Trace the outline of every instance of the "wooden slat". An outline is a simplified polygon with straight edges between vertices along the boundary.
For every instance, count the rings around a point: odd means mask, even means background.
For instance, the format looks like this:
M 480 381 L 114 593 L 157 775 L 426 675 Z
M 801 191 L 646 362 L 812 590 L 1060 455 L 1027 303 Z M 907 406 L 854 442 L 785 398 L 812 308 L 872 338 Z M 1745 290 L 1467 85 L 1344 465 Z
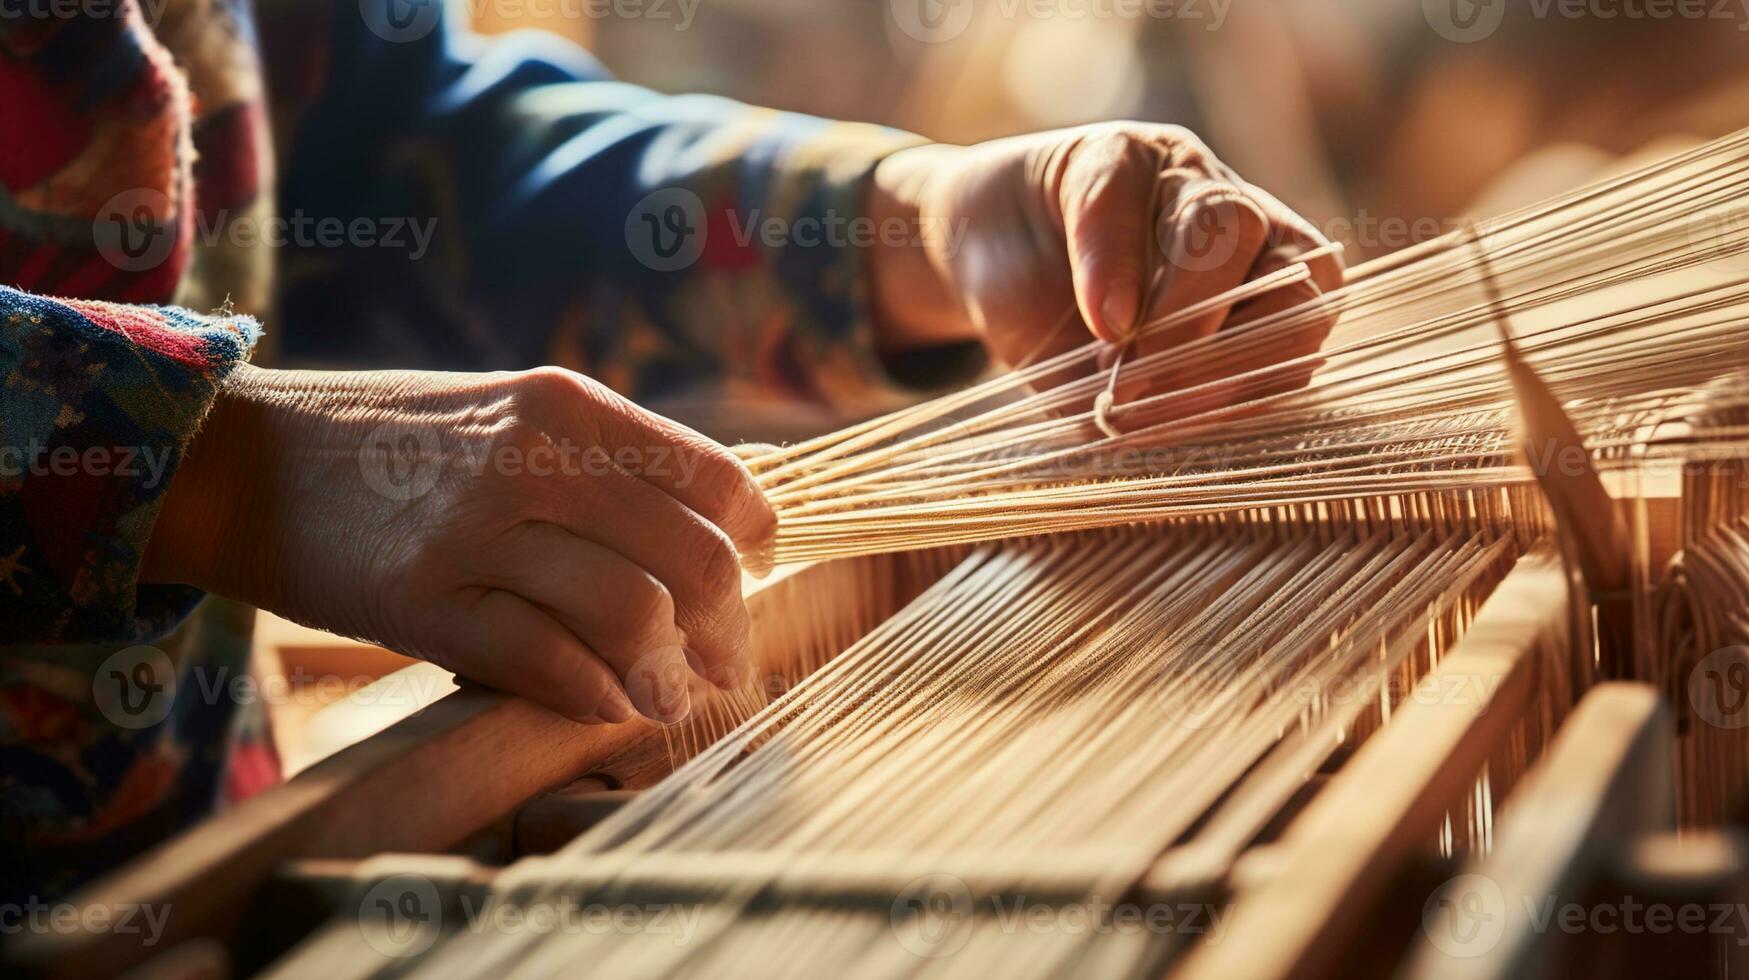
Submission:
M 1425 980 L 1474 980 L 1551 975 L 1554 953 L 1563 937 L 1553 920 L 1540 922 L 1542 915 L 1557 916 L 1565 904 L 1584 905 L 1594 886 L 1613 868 L 1619 854 L 1643 833 L 1674 827 L 1675 804 L 1671 721 L 1658 691 L 1648 685 L 1602 684 L 1587 696 L 1564 727 L 1547 754 L 1508 801 L 1492 853 L 1471 862 L 1434 901 L 1452 904 L 1454 919 L 1430 921 L 1416 947 L 1408 976 Z
M 1543 552 L 1522 559 L 1485 603 L 1466 637 L 1422 684 L 1431 696 L 1411 699 L 1390 723 L 1366 742 L 1273 848 L 1280 863 L 1276 874 L 1252 888 L 1241 888 L 1224 941 L 1194 949 L 1175 976 L 1205 980 L 1331 976 L 1339 973 L 1341 952 L 1361 931 L 1369 911 L 1404 864 L 1428 845 L 1448 811 L 1468 793 L 1485 762 L 1513 731 L 1536 690 L 1541 651 L 1565 647 L 1569 632 L 1569 586 L 1559 562 Z
M 18 969 L 51 977 L 109 977 L 192 938 L 230 938 L 249 898 L 281 863 L 296 858 L 361 858 L 380 853 L 442 851 L 486 827 L 526 800 L 583 776 L 647 739 L 661 740 L 657 725 L 639 720 L 616 726 L 584 726 L 523 700 L 470 685 L 383 731 L 326 759 L 290 780 L 186 831 L 71 898 L 79 907 L 148 907 L 167 910 L 163 933 L 155 947 L 144 948 L 141 936 L 104 932 L 28 933 L 0 953 L 0 976 Z M 791 642 L 799 634 L 848 636 L 857 613 L 852 602 L 797 602 L 810 592 L 832 595 L 846 590 L 848 561 L 784 569 L 748 590 L 756 662 L 764 663 L 766 647 Z M 895 603 L 909 600 L 904 588 L 891 590 Z
M 1593 890 L 1595 900 L 1614 908 L 1635 910 L 1638 928 L 1619 928 L 1607 934 L 1590 933 L 1563 949 L 1560 967 L 1565 975 L 1591 978 L 1692 977 L 1741 978 L 1749 975 L 1749 927 L 1741 912 L 1749 895 L 1749 835 L 1740 828 L 1688 829 L 1647 834 L 1616 853 L 1604 881 Z

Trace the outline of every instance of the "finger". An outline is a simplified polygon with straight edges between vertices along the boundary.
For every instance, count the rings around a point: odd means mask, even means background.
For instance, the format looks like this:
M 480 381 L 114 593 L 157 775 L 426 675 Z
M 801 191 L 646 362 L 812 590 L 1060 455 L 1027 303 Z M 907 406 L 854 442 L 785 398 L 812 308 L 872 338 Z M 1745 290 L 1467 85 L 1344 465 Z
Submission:
M 1163 176 L 1157 230 L 1160 248 L 1166 259 L 1156 292 L 1150 299 L 1153 313 L 1165 316 L 1216 297 L 1243 283 L 1268 244 L 1270 221 L 1240 185 L 1177 172 Z M 1175 345 L 1212 334 L 1227 317 L 1228 309 L 1217 309 L 1167 331 L 1167 342 Z
M 1265 190 L 1252 184 L 1241 182 L 1249 198 L 1261 208 L 1271 224 L 1271 245 L 1290 249 L 1297 254 L 1317 252 L 1306 264 L 1314 282 L 1321 292 L 1327 294 L 1338 290 L 1345 282 L 1345 267 L 1339 251 L 1327 249 L 1331 241 L 1302 216 Z
M 1294 310 L 1292 317 L 1281 317 L 1268 327 L 1273 337 L 1292 336 L 1286 348 L 1302 348 L 1309 343 L 1315 348 L 1323 343 L 1336 323 L 1334 306 L 1312 303 L 1325 292 L 1313 278 L 1273 290 L 1236 306 L 1228 319 L 1228 327 L 1253 323 Z M 1301 257 L 1307 248 L 1299 242 L 1266 249 L 1245 278 L 1252 281 L 1272 275 L 1302 261 L 1310 268 L 1319 256 L 1306 263 Z
M 1150 303 L 1151 313 L 1168 314 L 1206 302 L 1242 284 L 1266 246 L 1269 227 L 1260 209 L 1251 203 L 1240 188 L 1228 183 L 1176 172 L 1162 179 L 1166 185 L 1159 225 L 1161 247 L 1167 258 L 1157 293 Z M 1212 335 L 1231 311 L 1219 307 L 1197 317 L 1151 333 L 1138 344 L 1137 356 L 1146 356 Z M 1220 359 L 1207 350 L 1189 353 L 1185 360 L 1153 373 L 1149 390 L 1190 387 L 1226 373 Z
M 457 607 L 447 621 L 439 624 L 443 635 L 450 638 L 447 650 L 423 651 L 432 662 L 450 665 L 469 679 L 528 699 L 581 722 L 595 717 L 613 724 L 631 720 L 637 714 L 614 671 L 566 627 L 528 600 L 501 589 L 483 590 L 474 602 Z
M 1319 300 L 1325 294 L 1315 279 L 1275 290 L 1237 307 L 1227 325 L 1259 324 L 1254 335 L 1236 355 L 1240 366 L 1249 369 L 1307 359 L 1323 345 L 1336 324 L 1336 305 Z M 1269 249 L 1251 270 L 1251 278 L 1262 278 L 1302 261 L 1307 243 L 1296 242 Z M 1277 385 L 1282 391 L 1302 387 L 1311 376 L 1300 364 L 1284 367 L 1284 376 L 1304 379 L 1292 385 Z
M 1170 387 L 1195 387 L 1195 391 L 1166 404 L 1135 412 L 1137 424 L 1144 420 L 1156 424 L 1303 388 L 1323 362 L 1306 359 L 1318 350 L 1334 323 L 1334 316 L 1310 304 L 1323 294 L 1315 282 L 1307 280 L 1280 287 L 1234 307 L 1221 331 L 1276 318 L 1253 332 L 1232 338 L 1202 370 L 1186 369 L 1172 374 L 1173 385 L 1157 383 L 1131 396 L 1138 399 Z M 1244 277 L 1248 282 L 1276 273 L 1300 260 L 1301 247 L 1290 245 L 1265 250 Z M 1264 371 L 1276 364 L 1279 370 Z
M 725 690 L 739 687 L 750 676 L 749 641 L 751 624 L 743 596 L 742 568 L 734 545 L 723 530 L 653 486 L 624 474 L 611 473 L 570 482 L 558 506 L 559 522 L 570 534 L 596 543 L 632 561 L 659 581 L 673 599 L 673 620 L 685 636 L 685 645 L 702 660 L 704 677 Z
M 507 546 L 492 560 L 489 574 L 507 589 L 529 600 L 563 624 L 613 670 L 638 713 L 662 724 L 673 724 L 685 718 L 691 709 L 689 669 L 685 653 L 685 639 L 675 621 L 675 604 L 667 588 L 645 568 L 602 545 L 580 538 L 552 523 L 524 523 Z
M 525 523 L 502 551 L 490 573 L 509 590 L 526 598 L 558 620 L 614 671 L 639 715 L 670 726 L 691 713 L 691 671 L 687 666 L 686 639 L 675 622 L 672 599 L 666 586 L 635 562 L 549 523 Z
M 772 548 L 776 529 L 776 515 L 747 467 L 729 449 L 682 425 L 642 409 L 601 384 L 573 372 L 544 368 L 537 376 L 552 388 L 553 402 L 561 406 L 568 431 L 551 435 L 585 439 L 600 450 L 613 467 L 658 488 L 721 529 L 753 567 L 759 567 Z
M 648 452 L 649 465 L 631 474 L 661 491 L 721 529 L 743 557 L 756 558 L 768 552 L 776 531 L 776 515 L 747 466 L 727 448 L 678 423 L 640 410 L 634 414 L 613 416 L 621 431 L 605 433 L 612 444 L 640 447 Z M 672 459 L 664 466 L 662 456 Z
M 1313 357 L 1329 332 L 1332 319 L 1321 315 L 1288 313 L 1288 317 L 1263 328 L 1264 333 L 1241 340 L 1225 359 L 1231 381 L 1221 400 L 1224 405 L 1252 401 L 1304 388 L 1324 362 Z M 1320 296 L 1315 284 L 1308 281 L 1283 288 L 1274 294 L 1236 308 L 1224 331 L 1301 307 Z
M 1059 193 L 1075 296 L 1083 318 L 1098 339 L 1114 343 L 1132 333 L 1142 312 L 1153 244 L 1152 202 L 1163 160 L 1158 147 L 1122 133 L 1089 138 L 1076 147 L 1063 173 Z

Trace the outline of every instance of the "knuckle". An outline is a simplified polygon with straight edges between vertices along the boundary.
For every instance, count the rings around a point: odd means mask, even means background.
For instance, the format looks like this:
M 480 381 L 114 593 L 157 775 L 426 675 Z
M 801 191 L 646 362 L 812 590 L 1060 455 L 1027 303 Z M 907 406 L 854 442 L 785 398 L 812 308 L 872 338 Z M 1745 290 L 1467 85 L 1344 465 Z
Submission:
M 1143 123 L 1138 125 L 1146 125 L 1156 133 L 1161 140 L 1174 146 L 1187 147 L 1202 147 L 1201 139 L 1196 133 L 1184 125 L 1175 123 L 1168 123 L 1152 124 Z
M 1143 171 L 1157 170 L 1151 144 L 1120 128 L 1111 128 L 1092 134 L 1083 140 L 1071 159 L 1071 183 L 1080 189 L 1080 204 L 1089 205 L 1111 187 L 1123 185 L 1125 177 Z
M 515 386 L 518 394 L 531 400 L 552 403 L 568 398 L 574 398 L 586 392 L 585 379 L 570 370 L 552 366 L 543 366 L 520 372 L 515 375 Z
M 1194 131 L 1176 123 L 1158 127 L 1159 139 L 1166 144 L 1172 165 L 1211 173 L 1221 166 L 1213 152 Z
M 1270 227 L 1269 220 L 1260 207 L 1240 190 L 1229 185 L 1218 185 L 1193 197 L 1191 204 L 1211 210 L 1229 233 L 1244 241 L 1262 242 L 1266 240 Z
M 738 600 L 740 592 L 741 571 L 738 555 L 727 537 L 718 532 L 712 535 L 712 540 L 698 566 L 699 591 L 710 606 L 716 607 L 728 600 Z
M 739 649 L 744 645 L 750 630 L 750 620 L 742 597 L 740 561 L 728 539 L 718 531 L 715 541 L 709 543 L 696 567 L 695 599 L 684 612 L 689 636 L 704 640 L 714 649 Z
M 1087 142 L 1090 147 L 1100 151 L 1099 155 L 1113 157 L 1128 153 L 1133 148 L 1143 144 L 1130 127 L 1120 123 L 1106 127 L 1092 135 Z
M 591 446 L 604 443 L 602 413 L 625 414 L 629 405 L 597 382 L 573 371 L 547 365 L 514 374 L 508 397 L 508 417 L 512 423 L 523 423 L 533 426 L 539 434 L 539 439 L 531 439 L 530 446 L 547 441 L 548 436 L 562 434 L 565 439 Z
M 759 485 L 744 463 L 726 448 L 710 443 L 698 450 L 704 454 L 704 462 L 699 468 L 699 479 L 706 481 L 700 488 L 701 494 L 712 502 L 713 512 L 710 516 L 719 527 L 747 543 L 761 542 L 776 527 L 776 516 Z
M 737 457 L 727 448 L 702 438 L 687 439 L 680 448 L 682 452 L 695 454 L 700 458 L 699 477 L 706 481 L 705 489 L 712 491 L 726 490 L 734 475 L 733 471 L 742 465 Z

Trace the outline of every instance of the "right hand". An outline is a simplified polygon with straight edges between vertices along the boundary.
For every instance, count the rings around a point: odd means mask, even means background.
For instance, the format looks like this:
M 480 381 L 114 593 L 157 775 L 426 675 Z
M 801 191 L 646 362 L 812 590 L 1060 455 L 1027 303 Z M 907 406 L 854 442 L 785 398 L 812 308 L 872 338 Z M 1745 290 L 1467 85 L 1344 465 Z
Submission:
M 757 485 L 734 454 L 695 432 L 643 410 L 590 379 L 557 369 L 495 374 L 267 371 L 245 367 L 230 378 L 174 480 L 143 564 L 142 581 L 187 584 L 245 601 L 299 622 L 405 652 L 583 721 L 623 722 L 636 712 L 668 724 L 687 715 L 694 675 L 728 689 L 747 681 L 749 617 L 741 596 L 741 555 L 768 551 L 777 520 Z

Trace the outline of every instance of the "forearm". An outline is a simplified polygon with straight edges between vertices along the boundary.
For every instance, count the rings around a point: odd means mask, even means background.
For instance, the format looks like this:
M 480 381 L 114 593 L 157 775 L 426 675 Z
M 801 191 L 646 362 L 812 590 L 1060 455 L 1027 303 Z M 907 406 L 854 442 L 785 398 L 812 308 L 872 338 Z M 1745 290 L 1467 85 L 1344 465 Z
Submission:
M 243 365 L 221 385 L 204 423 L 185 451 L 183 462 L 165 495 L 155 530 L 143 556 L 139 579 L 147 583 L 184 585 L 241 598 L 260 591 L 261 568 L 248 557 L 270 551 L 273 471 L 284 458 L 284 447 L 278 445 L 257 393 L 257 380 L 277 373 Z
M 869 253 L 870 297 L 877 344 L 884 353 L 897 353 L 976 340 L 976 333 L 968 314 L 952 288 L 947 254 L 964 235 L 925 221 L 922 206 L 931 192 L 930 179 L 944 159 L 959 151 L 957 147 L 931 145 L 906 149 L 882 159 L 870 176 L 866 207 L 871 222 L 876 229 L 905 229 L 906 235 L 883 238 Z

